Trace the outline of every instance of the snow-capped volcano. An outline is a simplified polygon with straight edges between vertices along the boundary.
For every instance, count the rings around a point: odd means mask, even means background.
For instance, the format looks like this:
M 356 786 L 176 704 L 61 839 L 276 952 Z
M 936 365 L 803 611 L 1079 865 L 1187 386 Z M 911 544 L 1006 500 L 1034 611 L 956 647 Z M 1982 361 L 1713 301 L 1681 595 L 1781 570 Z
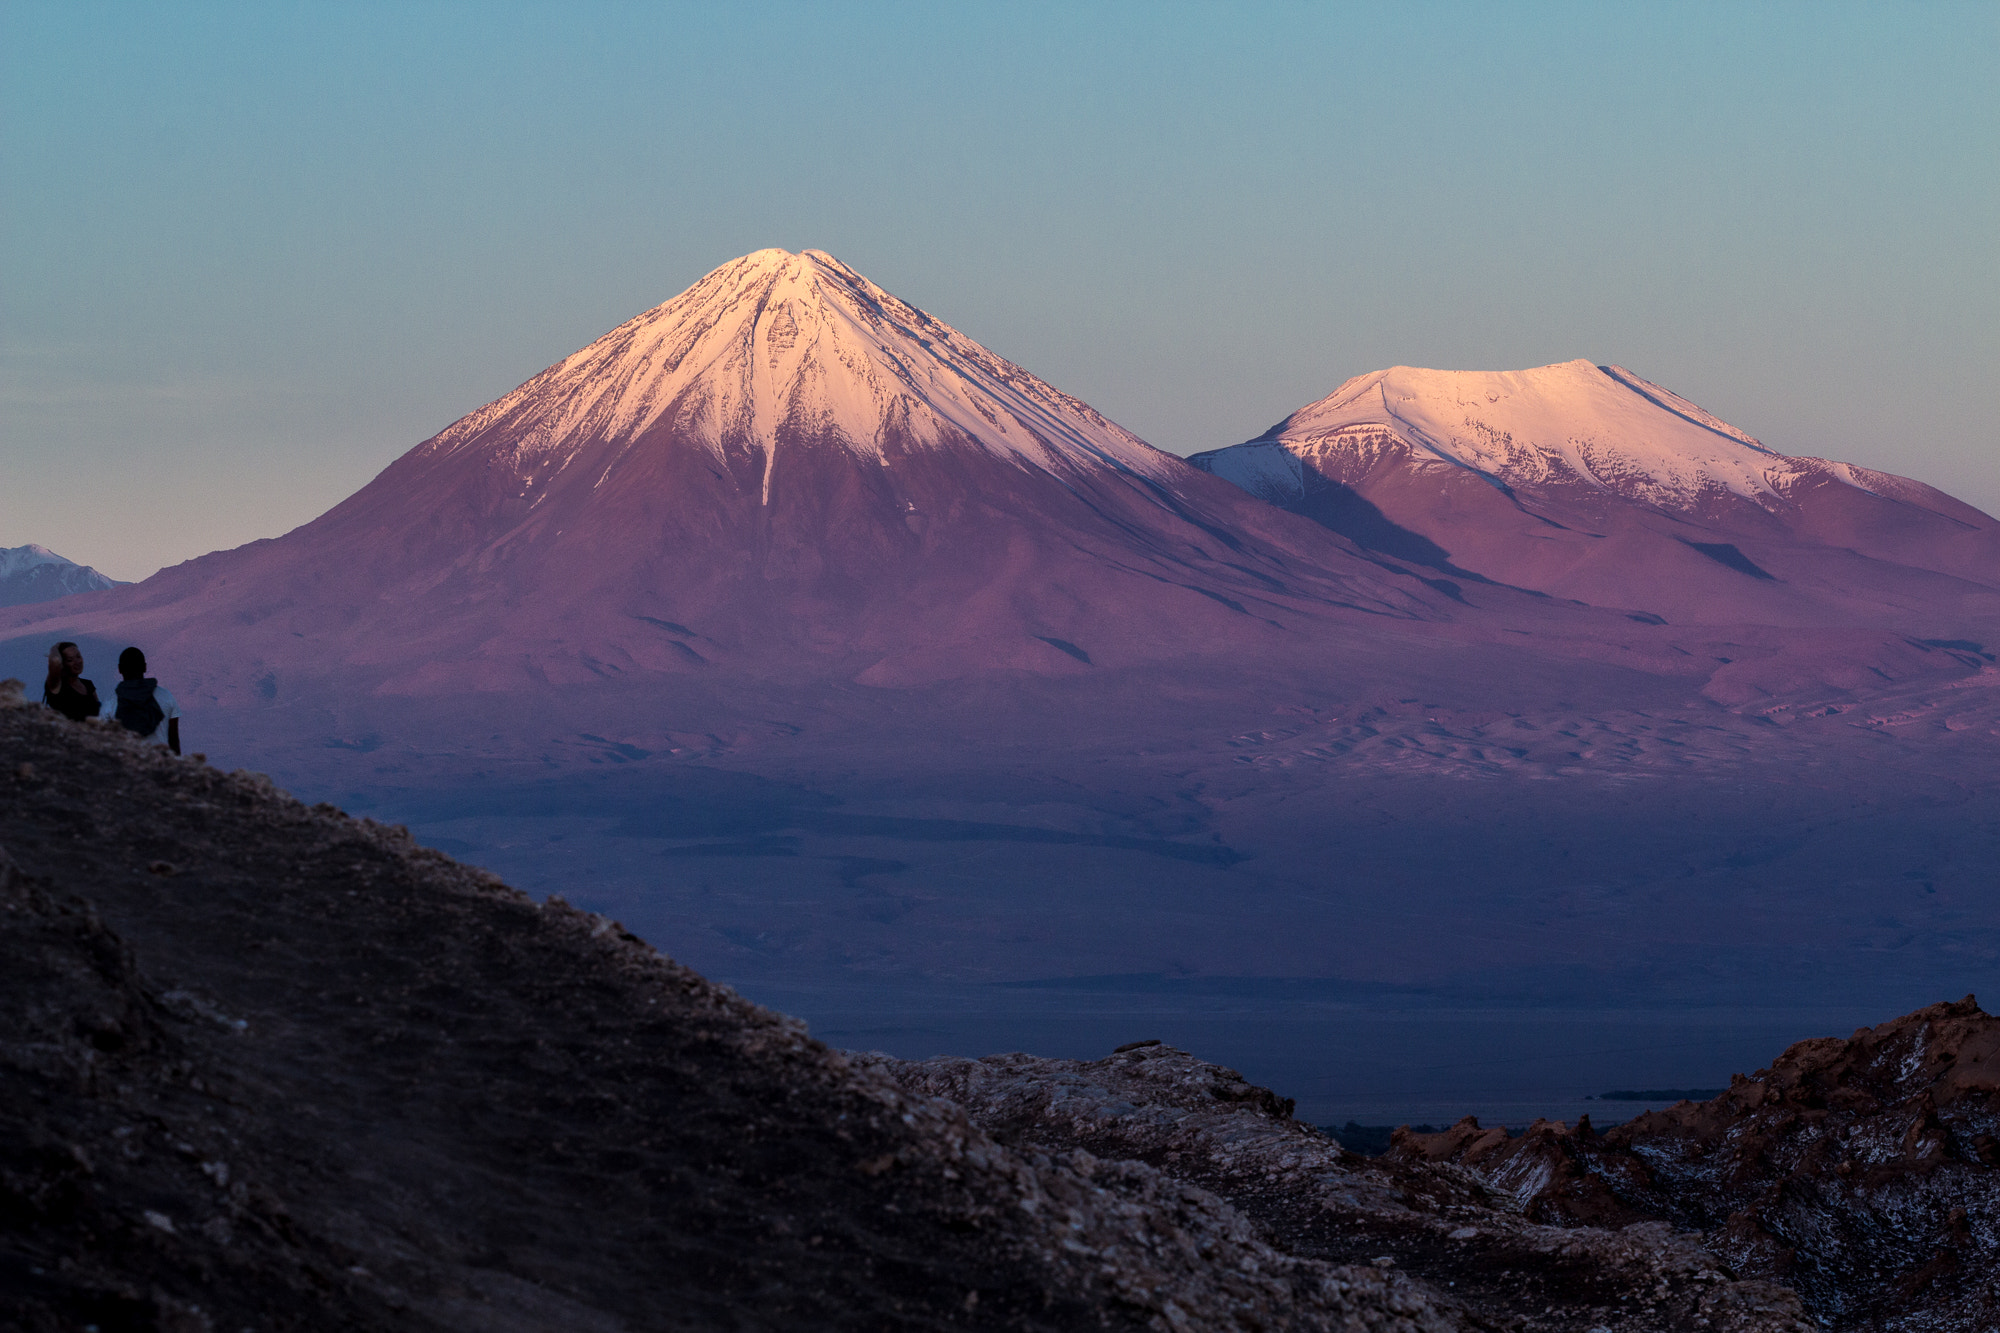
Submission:
M 722 266 L 678 296 L 630 320 L 489 406 L 469 415 L 424 447 L 426 455 L 447 456 L 501 431 L 511 438 L 525 481 L 541 483 L 595 442 L 639 440 L 662 427 L 723 457 L 733 441 L 766 442 L 764 501 L 787 436 L 814 435 L 876 462 L 896 451 L 968 443 L 1023 464 L 1054 471 L 1104 466 L 1162 478 L 1179 465 L 1074 399 L 894 296 L 824 252 L 764 249 Z
M 1284 508 L 1304 513 L 1376 550 L 1442 569 L 1608 605 L 1639 606 L 1679 617 L 1787 622 L 1850 618 L 1862 607 L 1934 606 L 1977 584 L 1983 600 L 2000 581 L 2000 526 L 1984 514 L 1919 482 L 1851 464 L 1779 453 L 1694 403 L 1622 367 L 1579 360 L 1520 372 L 1469 372 L 1397 367 L 1357 377 L 1244 444 L 1195 455 L 1190 462 Z M 1956 586 L 1914 587 L 1912 569 L 1947 576 Z
M 1908 485 L 1898 478 L 1859 467 L 1783 455 L 1700 407 L 1620 366 L 1577 360 L 1518 372 L 1473 372 L 1397 367 L 1353 378 L 1245 445 L 1197 456 L 1208 470 L 1273 498 L 1302 493 L 1301 469 L 1309 464 L 1349 473 L 1395 451 L 1414 464 L 1468 469 L 1513 488 L 1535 491 L 1579 486 L 1673 509 L 1693 509 L 1729 495 L 1772 509 L 1783 508 L 1801 482 L 1829 475 L 1845 484 L 1878 493 Z
M 93 568 L 73 562 L 42 546 L 31 543 L 20 547 L 0 549 L 0 606 L 22 605 L 57 599 L 77 593 L 106 590 L 121 585 Z
M 1422 579 L 1187 466 L 823 253 L 762 250 L 729 263 L 417 446 L 335 509 L 288 535 L 166 571 L 118 603 L 251 681 L 329 662 L 370 672 L 373 690 L 416 695 L 455 689 L 533 690 L 702 672 L 899 685 L 1004 671 L 1059 675 L 1109 665 L 1263 650 L 1257 643 L 1354 616 L 1433 619 L 1453 603 Z

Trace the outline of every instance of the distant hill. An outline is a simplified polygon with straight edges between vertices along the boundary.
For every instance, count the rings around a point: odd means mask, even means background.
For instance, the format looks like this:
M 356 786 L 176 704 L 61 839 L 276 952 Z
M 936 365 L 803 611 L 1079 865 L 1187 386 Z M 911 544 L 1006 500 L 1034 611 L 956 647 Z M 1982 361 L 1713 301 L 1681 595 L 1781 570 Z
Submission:
M 0 548 L 0 606 L 13 606 L 48 601 L 78 593 L 101 591 L 123 585 L 90 567 L 75 563 L 42 546 L 33 543 L 15 548 Z

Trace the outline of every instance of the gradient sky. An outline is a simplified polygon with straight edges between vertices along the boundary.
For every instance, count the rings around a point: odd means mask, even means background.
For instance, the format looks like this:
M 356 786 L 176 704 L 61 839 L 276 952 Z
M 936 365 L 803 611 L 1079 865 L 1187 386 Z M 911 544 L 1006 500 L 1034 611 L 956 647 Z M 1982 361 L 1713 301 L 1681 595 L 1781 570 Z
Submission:
M 1823 454 L 1915 476 L 2000 512 L 2000 5 L 745 5 L 77 5 L 0 2 L 0 547 L 35 541 L 120 578 L 293 527 L 332 505 L 418 441 L 734 256 L 765 246 L 824 249 L 1164 448 L 1183 453 L 1243 440 L 1352 375 L 1395 363 L 1501 370 L 1581 357 L 1630 366 L 1787 452 Z

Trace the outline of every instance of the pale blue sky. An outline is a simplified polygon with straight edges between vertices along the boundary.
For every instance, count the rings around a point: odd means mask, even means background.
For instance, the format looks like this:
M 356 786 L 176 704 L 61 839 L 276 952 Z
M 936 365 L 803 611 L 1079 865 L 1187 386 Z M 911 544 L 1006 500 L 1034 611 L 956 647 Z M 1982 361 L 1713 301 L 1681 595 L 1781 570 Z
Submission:
M 1918 477 L 2000 511 L 2000 5 L 1049 5 L 49 5 L 0 3 L 0 546 L 36 541 L 120 577 L 283 530 L 326 509 L 411 445 L 726 260 L 759 247 L 823 248 L 1158 444 L 1179 453 L 1243 440 L 1351 375 L 1395 363 L 1498 370 L 1581 357 L 1629 365 L 1784 450 L 1846 458 Z

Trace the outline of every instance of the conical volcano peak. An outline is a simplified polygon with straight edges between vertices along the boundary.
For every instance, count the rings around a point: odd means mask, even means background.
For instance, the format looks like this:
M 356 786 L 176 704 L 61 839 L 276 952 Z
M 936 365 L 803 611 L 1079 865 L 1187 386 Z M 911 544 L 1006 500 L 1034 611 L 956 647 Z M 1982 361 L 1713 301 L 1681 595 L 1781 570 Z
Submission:
M 628 321 L 504 397 L 450 427 L 426 448 L 433 455 L 500 441 L 526 470 L 600 442 L 630 444 L 659 431 L 720 453 L 731 447 L 760 449 L 770 458 L 787 442 L 817 440 L 877 459 L 899 450 L 972 446 L 1047 471 L 1105 467 L 1159 476 L 1175 467 L 1172 459 L 958 331 L 897 298 L 824 251 L 765 249 L 720 266 L 676 297 Z

